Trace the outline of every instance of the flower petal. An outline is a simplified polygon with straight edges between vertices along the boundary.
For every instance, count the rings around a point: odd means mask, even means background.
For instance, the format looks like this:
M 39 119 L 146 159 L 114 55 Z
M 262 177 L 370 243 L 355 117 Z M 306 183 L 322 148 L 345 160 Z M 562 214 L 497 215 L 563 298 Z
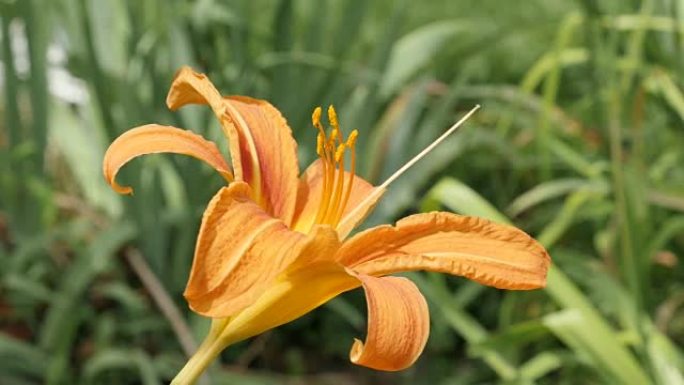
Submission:
M 196 72 L 189 67 L 184 66 L 179 69 L 175 75 L 166 100 L 166 104 L 170 110 L 174 111 L 188 104 L 196 104 L 209 105 L 219 121 L 225 135 L 229 140 L 229 148 L 231 155 L 231 159 L 235 173 L 235 179 L 239 181 L 244 180 L 243 175 L 243 155 L 241 149 L 241 143 L 246 143 L 249 139 L 240 134 L 228 116 L 225 112 L 225 104 L 220 93 L 206 75 Z M 250 154 L 246 152 L 245 157 L 245 162 L 249 162 Z
M 259 298 L 277 276 L 296 260 L 315 257 L 318 250 L 329 245 L 335 246 L 333 250 L 325 249 L 325 253 L 334 253 L 339 245 L 336 234 L 331 229 L 327 232 L 322 230 L 313 232 L 307 236 L 289 229 L 282 220 L 272 217 L 251 199 L 250 187 L 243 182 L 234 182 L 228 187 L 222 188 L 211 201 L 203 217 L 189 280 L 184 294 L 191 308 L 199 314 L 215 318 L 229 317 L 250 305 Z
M 361 281 L 365 290 L 368 309 L 368 330 L 365 344 L 356 338 L 350 353 L 350 358 L 353 363 L 379 370 L 395 371 L 404 369 L 412 365 L 423 351 L 429 335 L 429 313 L 426 301 L 414 283 L 404 277 L 374 277 L 360 274 L 356 277 Z
M 300 179 L 295 212 L 292 228 L 306 233 L 313 225 L 320 205 L 323 186 L 323 165 L 319 158 L 310 165 Z M 339 235 L 343 239 L 371 212 L 384 192 L 379 190 L 361 177 L 355 176 L 349 199 L 336 229 Z M 374 192 L 375 197 L 367 201 L 363 201 Z M 349 173 L 345 171 L 345 180 L 349 179 Z
M 361 232 L 346 242 L 340 250 L 336 258 L 338 262 L 360 273 L 376 276 L 389 274 L 401 271 L 426 270 L 463 276 L 489 286 L 505 289 L 523 290 L 544 287 L 550 259 L 545 249 L 539 243 L 522 231 L 512 226 L 497 224 L 481 218 L 462 216 L 450 213 L 435 212 L 410 216 L 401 220 L 394 226 L 384 225 Z
M 201 136 L 188 131 L 173 127 L 152 124 L 134 128 L 127 131 L 120 136 L 110 145 L 105 154 L 103 162 L 103 172 L 107 181 L 116 192 L 123 194 L 132 194 L 133 188 L 126 186 L 121 186 L 115 182 L 116 175 L 121 167 L 134 158 L 142 155 L 156 153 L 172 153 L 189 155 L 201 160 L 213 167 L 228 181 L 232 180 L 233 176 L 228 165 L 214 143 L 205 139 Z
M 348 274 L 345 268 L 338 264 L 318 257 L 318 262 L 307 264 L 305 268 L 288 269 L 275 280 L 258 300 L 231 319 L 222 334 L 221 338 L 232 343 L 254 336 L 298 318 L 318 307 L 336 296 L 359 286 L 360 282 L 357 278 Z M 322 254 L 331 251 L 325 246 L 317 250 Z M 329 226 L 327 229 L 334 232 Z
M 240 142 L 243 159 L 249 154 L 257 159 L 250 164 L 243 162 L 243 179 L 252 186 L 257 200 L 273 215 L 284 220 L 287 224 L 291 222 L 295 207 L 298 181 L 299 169 L 297 157 L 297 146 L 287 122 L 278 110 L 266 101 L 242 96 L 232 96 L 224 99 L 226 106 L 226 112 L 240 133 L 251 140 Z
M 175 75 L 166 100 L 168 108 L 174 111 L 188 104 L 207 104 L 212 108 L 219 119 L 223 115 L 224 107 L 220 93 L 206 75 L 196 72 L 186 65 L 179 69 Z
M 167 97 L 167 104 L 172 111 L 188 104 L 207 104 L 211 106 L 230 142 L 230 148 L 236 179 L 245 181 L 251 186 L 255 200 L 271 214 L 289 223 L 293 215 L 296 198 L 297 180 L 299 169 L 296 154 L 296 144 L 289 126 L 278 110 L 266 101 L 238 96 L 222 98 L 219 92 L 205 75 L 195 72 L 187 66 L 178 71 Z

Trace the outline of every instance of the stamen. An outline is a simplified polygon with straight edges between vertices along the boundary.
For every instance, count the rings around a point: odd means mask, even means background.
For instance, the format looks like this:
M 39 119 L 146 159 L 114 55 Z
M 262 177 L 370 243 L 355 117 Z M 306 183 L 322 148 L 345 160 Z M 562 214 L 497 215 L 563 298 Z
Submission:
M 329 122 L 332 126 L 330 136 L 324 142 L 325 151 L 327 155 L 325 160 L 327 164 L 324 170 L 324 187 L 323 196 L 316 219 L 316 223 L 325 223 L 331 211 L 335 211 L 334 201 L 333 197 L 337 188 L 335 177 L 336 158 L 338 158 L 337 152 L 335 146 L 336 141 L 341 142 L 339 126 L 336 113 L 333 106 L 328 107 L 328 116 Z M 325 132 L 319 122 L 320 131 L 321 129 L 325 136 Z M 320 120 L 320 110 L 318 116 Z
M 341 134 L 340 136 L 341 131 L 340 131 L 338 118 L 334 108 L 331 104 L 328 109 L 328 119 L 332 127 L 331 142 L 335 142 L 336 138 L 338 140 L 338 144 L 342 144 Z
M 345 145 L 351 150 L 350 173 L 344 194 L 338 210 L 333 220 L 333 223 L 338 223 L 345 209 L 350 197 L 355 177 L 355 164 L 356 160 L 355 153 L 355 143 L 358 136 L 358 132 L 355 128 L 350 134 Z
M 329 145 L 333 146 L 335 145 L 335 141 L 338 139 L 339 133 L 339 129 L 335 128 L 333 128 L 331 132 L 330 138 L 329 141 Z
M 317 137 L 317 152 L 320 158 L 323 169 L 323 186 L 321 200 L 321 204 L 317 213 L 315 221 L 317 223 L 322 220 L 328 205 L 330 192 L 334 181 L 329 176 L 328 170 L 332 167 L 331 156 L 326 140 L 326 133 L 320 121 L 320 119 L 322 112 L 322 108 L 319 106 L 314 109 L 312 116 L 312 124 L 318 129 L 319 133 Z
M 338 145 L 342 143 L 341 134 L 338 118 L 334 108 L 331 104 L 328 108 L 328 119 L 331 126 L 331 131 L 330 142 L 332 146 L 336 146 L 335 145 L 336 140 Z
M 346 149 L 345 144 L 340 144 L 337 149 L 335 155 L 335 162 L 338 163 L 339 163 L 343 156 L 345 149 Z
M 319 106 L 314 109 L 312 116 L 312 123 L 314 127 L 318 129 L 319 132 L 317 140 L 317 149 L 318 155 L 327 159 L 328 157 L 325 144 L 326 134 L 324 129 L 320 121 L 321 113 L 322 115 L 322 110 L 320 106 Z
M 331 199 L 332 204 L 331 209 L 325 218 L 325 222 L 334 225 L 334 220 L 337 215 L 337 213 L 344 188 L 344 155 L 346 147 L 345 144 L 340 144 L 337 149 L 335 156 L 335 161 L 337 165 L 337 170 L 338 172 L 334 190 L 333 195 Z
M 477 105 L 472 109 L 444 133 L 408 162 L 393 174 L 384 182 L 378 186 L 362 201 L 349 213 L 344 217 L 337 227 L 339 228 L 340 226 L 353 218 L 357 214 L 359 210 L 362 210 L 367 203 L 374 200 L 395 180 L 422 158 L 430 152 L 450 135 L 454 132 L 469 118 L 481 107 Z
M 324 156 L 324 142 L 325 138 L 324 137 L 320 132 L 317 136 L 317 153 L 319 156 L 320 157 Z
M 322 110 L 320 106 L 319 106 L 314 109 L 314 110 L 312 114 L 312 123 L 314 127 L 323 129 L 322 128 L 322 126 L 320 122 L 320 118 L 321 116 Z
M 318 210 L 314 223 L 321 223 L 327 210 L 329 202 L 330 188 L 332 183 L 328 170 L 330 166 L 326 161 L 322 161 L 323 173 L 323 185 L 321 201 Z
M 347 147 L 353 148 L 357 139 L 358 135 L 358 130 L 354 129 L 350 134 L 348 137 L 347 142 Z
M 336 112 L 333 106 L 331 104 L 328 109 L 328 118 L 331 125 L 334 129 L 339 131 L 339 124 Z

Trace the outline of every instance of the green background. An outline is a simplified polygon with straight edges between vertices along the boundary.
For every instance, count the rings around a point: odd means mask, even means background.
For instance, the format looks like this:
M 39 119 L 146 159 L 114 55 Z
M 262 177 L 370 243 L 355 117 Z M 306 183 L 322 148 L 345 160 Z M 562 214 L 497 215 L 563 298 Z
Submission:
M 208 108 L 190 107 L 172 114 L 163 103 L 174 72 L 183 64 L 207 73 L 224 94 L 248 95 L 269 100 L 286 115 L 297 137 L 302 168 L 315 156 L 315 132 L 308 121 L 315 105 L 336 105 L 344 131 L 359 128 L 359 172 L 377 185 L 477 103 L 483 107 L 461 130 L 393 184 L 367 225 L 390 222 L 410 213 L 438 209 L 510 221 L 546 244 L 554 261 L 546 290 L 507 293 L 454 277 L 422 273 L 410 274 L 430 302 L 432 329 L 427 348 L 415 366 L 400 373 L 382 373 L 351 365 L 347 356 L 353 338 L 365 335 L 365 302 L 360 290 L 344 295 L 303 318 L 228 349 L 205 377 L 204 384 L 684 384 L 684 199 L 684 2 L 680 0 L 393 1 L 333 0 L 228 1 L 220 0 L 0 0 L 3 80 L 0 123 L 0 384 L 156 384 L 168 382 L 185 362 L 185 354 L 206 333 L 207 321 L 191 313 L 182 297 L 201 214 L 222 180 L 214 171 L 192 159 L 178 156 L 147 156 L 124 168 L 119 180 L 136 188 L 134 197 L 116 196 L 100 175 L 103 152 L 115 137 L 131 127 L 152 122 L 188 128 L 215 140 L 227 152 L 217 123 Z

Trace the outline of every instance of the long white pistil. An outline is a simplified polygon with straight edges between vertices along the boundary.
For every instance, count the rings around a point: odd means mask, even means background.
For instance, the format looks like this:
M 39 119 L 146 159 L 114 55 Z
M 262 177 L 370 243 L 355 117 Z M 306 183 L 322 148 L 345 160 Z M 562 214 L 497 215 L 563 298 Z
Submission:
M 479 104 L 474 107 L 465 115 L 434 141 L 400 168 L 388 178 L 380 185 L 375 188 L 371 194 L 370 194 L 362 201 L 339 223 L 338 227 L 339 227 L 352 217 L 367 203 L 373 200 L 387 187 L 400 176 L 422 158 L 430 152 L 450 135 L 454 132 L 481 107 Z

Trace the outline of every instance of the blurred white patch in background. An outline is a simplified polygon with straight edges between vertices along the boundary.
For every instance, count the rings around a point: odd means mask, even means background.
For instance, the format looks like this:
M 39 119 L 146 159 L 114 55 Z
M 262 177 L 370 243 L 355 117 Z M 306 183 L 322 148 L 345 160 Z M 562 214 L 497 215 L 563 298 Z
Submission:
M 48 74 L 47 73 L 49 91 L 52 96 L 65 102 L 71 104 L 77 104 L 82 105 L 88 102 L 89 98 L 89 94 L 86 85 L 84 81 L 71 75 L 64 65 L 67 63 L 67 57 L 66 50 L 58 42 L 52 41 L 48 47 L 47 52 Z M 10 36 L 9 36 L 14 62 L 15 69 L 20 80 L 27 80 L 30 75 L 30 59 L 28 41 L 26 35 L 26 30 L 24 22 L 19 19 L 15 19 L 10 22 L 9 29 Z M 3 58 L 0 68 L 0 86 L 4 86 L 5 78 L 5 68 L 6 64 Z M 16 95 L 6 95 L 6 97 L 16 97 Z M 3 40 L 8 37 L 0 36 Z

